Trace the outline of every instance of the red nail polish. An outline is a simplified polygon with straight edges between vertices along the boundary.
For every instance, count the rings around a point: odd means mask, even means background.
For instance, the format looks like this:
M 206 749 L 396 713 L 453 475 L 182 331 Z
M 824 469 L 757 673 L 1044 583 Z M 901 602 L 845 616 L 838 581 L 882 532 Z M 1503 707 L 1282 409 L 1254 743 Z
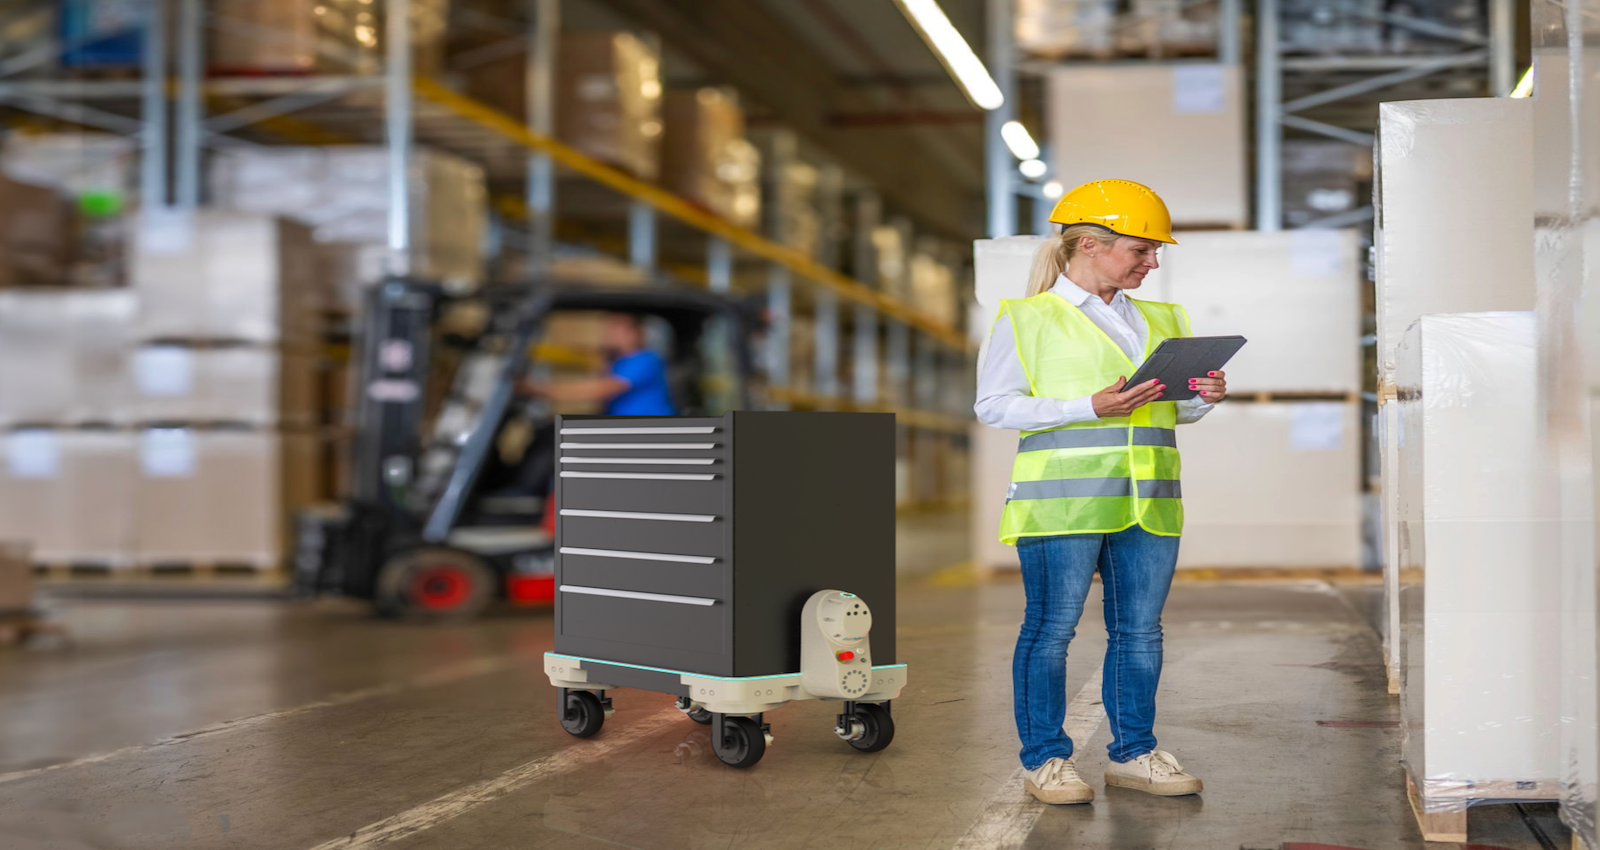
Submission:
M 1214 372 L 1208 372 L 1208 377 L 1213 377 L 1217 374 Z

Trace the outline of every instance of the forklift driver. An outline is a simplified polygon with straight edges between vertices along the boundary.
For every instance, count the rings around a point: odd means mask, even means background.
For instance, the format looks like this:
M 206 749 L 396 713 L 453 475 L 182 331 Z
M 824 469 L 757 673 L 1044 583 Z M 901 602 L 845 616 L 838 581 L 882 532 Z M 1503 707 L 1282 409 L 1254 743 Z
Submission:
M 610 363 L 608 376 L 552 382 L 525 380 L 518 384 L 518 394 L 527 397 L 540 397 L 556 401 L 605 401 L 605 415 L 652 416 L 677 415 L 669 391 L 666 363 L 660 355 L 645 347 L 642 318 L 636 314 L 615 313 L 608 314 L 603 333 L 603 350 Z M 548 493 L 555 471 L 555 435 L 553 425 L 546 425 L 537 429 L 516 470 L 511 485 L 497 492 L 495 496 L 542 496 Z
M 671 416 L 676 414 L 669 392 L 666 364 L 661 356 L 644 345 L 644 330 L 641 317 L 635 314 L 613 313 L 606 317 L 603 348 L 610 363 L 609 375 L 602 377 L 556 382 L 523 381 L 521 387 L 523 394 L 547 398 L 553 401 L 605 402 L 604 415 L 633 416 Z

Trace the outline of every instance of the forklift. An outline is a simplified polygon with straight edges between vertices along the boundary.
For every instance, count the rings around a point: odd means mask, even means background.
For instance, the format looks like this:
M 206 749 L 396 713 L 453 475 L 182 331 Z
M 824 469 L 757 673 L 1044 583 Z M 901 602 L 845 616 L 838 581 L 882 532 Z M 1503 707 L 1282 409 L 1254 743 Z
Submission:
M 759 302 L 665 283 L 612 287 L 557 280 L 485 288 L 468 299 L 451 296 L 438 286 L 397 277 L 368 290 L 358 344 L 352 495 L 346 502 L 316 507 L 297 517 L 294 547 L 294 582 L 301 595 L 338 594 L 371 601 L 380 616 L 431 619 L 471 617 L 500 598 L 521 605 L 551 604 L 554 596 L 554 522 L 548 491 L 500 496 L 495 486 L 518 476 L 523 464 L 535 464 L 534 478 L 554 478 L 555 466 L 554 416 L 547 403 L 518 400 L 517 385 L 528 374 L 547 319 L 558 313 L 603 311 L 659 318 L 654 327 L 669 332 L 664 346 L 670 389 L 678 415 L 719 415 L 727 409 L 749 409 L 753 366 L 751 338 L 764 328 Z M 502 460 L 497 446 L 503 428 L 520 415 L 534 436 L 514 469 Z M 487 317 L 478 332 L 465 335 L 440 329 L 444 310 L 467 303 Z

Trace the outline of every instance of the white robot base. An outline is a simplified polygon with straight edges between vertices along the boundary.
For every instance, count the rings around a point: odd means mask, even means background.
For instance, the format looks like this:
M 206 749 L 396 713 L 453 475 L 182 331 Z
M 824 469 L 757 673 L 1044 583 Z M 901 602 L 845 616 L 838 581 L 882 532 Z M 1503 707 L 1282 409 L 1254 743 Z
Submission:
M 712 736 L 717 757 L 730 766 L 747 767 L 758 762 L 772 739 L 762 714 L 794 700 L 819 699 L 843 703 L 833 732 L 860 752 L 876 752 L 889 746 L 895 730 L 888 703 L 898 698 L 907 680 L 907 664 L 870 664 L 870 609 L 858 596 L 826 589 L 809 598 L 801 617 L 802 659 L 801 672 L 751 677 L 725 677 L 546 652 L 543 665 L 552 685 L 559 689 L 558 712 L 564 729 L 578 738 L 594 735 L 611 713 L 611 700 L 605 692 L 622 686 L 674 695 L 677 708 L 698 723 L 711 725 L 721 732 Z

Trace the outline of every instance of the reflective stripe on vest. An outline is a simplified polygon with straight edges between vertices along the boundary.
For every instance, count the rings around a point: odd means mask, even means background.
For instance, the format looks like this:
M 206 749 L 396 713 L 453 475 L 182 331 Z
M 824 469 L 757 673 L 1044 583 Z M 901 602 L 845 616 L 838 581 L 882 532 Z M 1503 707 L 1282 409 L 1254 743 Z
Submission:
M 1021 439 L 1018 450 L 1023 452 L 1069 448 L 1108 447 L 1129 445 L 1128 429 L 1124 427 L 1112 428 L 1097 428 L 1078 430 L 1056 430 L 1034 433 Z M 1175 429 L 1135 426 L 1132 437 L 1132 445 L 1176 447 Z
M 1171 536 L 1181 533 L 1183 522 L 1175 402 L 1157 401 L 1136 409 L 1129 416 L 1097 419 L 1021 435 L 1000 527 L 1000 541 L 1013 545 L 1020 537 L 1080 533 L 1114 533 L 1137 525 L 1152 533 Z M 1002 302 L 1001 315 L 1010 317 L 1017 352 L 1034 398 L 1076 399 L 1099 392 L 1122 376 L 1134 374 L 1137 364 L 1077 306 L 1053 292 Z M 1182 309 L 1174 305 L 1133 301 L 1148 326 L 1146 358 L 1163 339 L 1190 335 Z

